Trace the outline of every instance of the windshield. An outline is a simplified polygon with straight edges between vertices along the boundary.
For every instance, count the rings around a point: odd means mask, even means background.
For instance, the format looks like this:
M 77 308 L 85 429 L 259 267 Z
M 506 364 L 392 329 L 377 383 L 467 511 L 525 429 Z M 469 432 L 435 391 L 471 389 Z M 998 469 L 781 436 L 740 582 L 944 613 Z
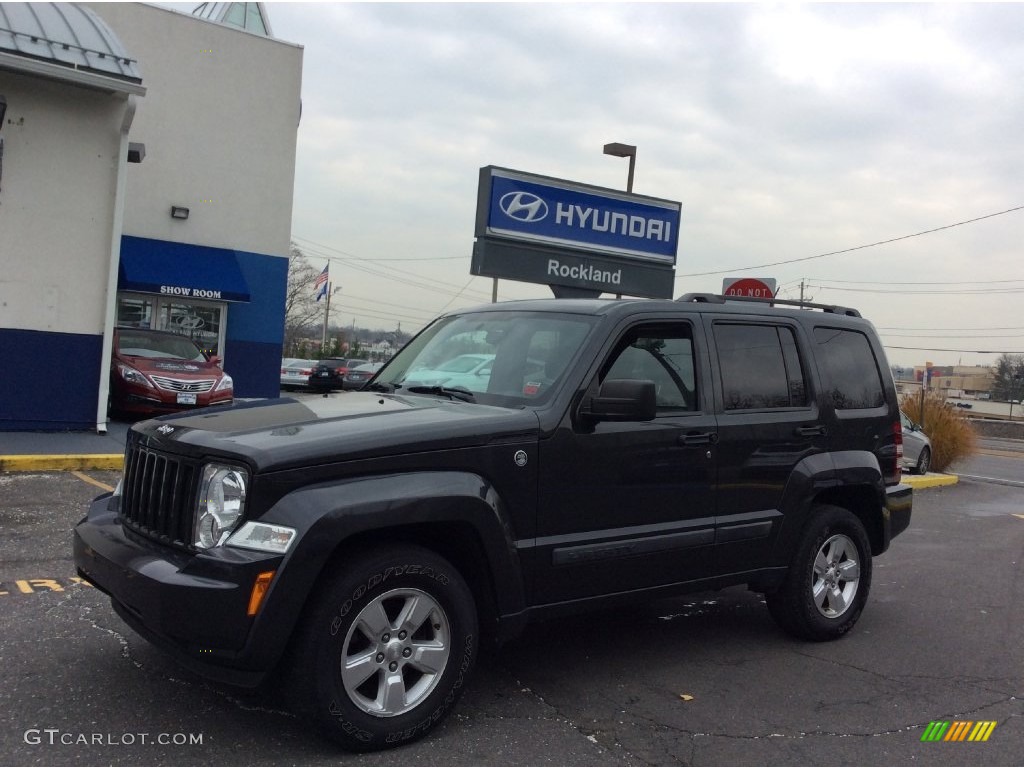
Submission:
M 595 321 L 593 317 L 551 313 L 510 311 L 478 313 L 441 318 L 412 340 L 383 370 L 373 382 L 378 385 L 393 386 L 400 392 L 424 388 L 462 389 L 472 393 L 476 402 L 513 407 L 547 401 L 561 384 L 563 374 L 581 347 Z
M 118 337 L 118 352 L 123 355 L 150 358 L 169 358 L 199 362 L 206 362 L 206 358 L 200 349 L 187 337 L 168 334 L 148 334 L 136 332 L 121 332 Z

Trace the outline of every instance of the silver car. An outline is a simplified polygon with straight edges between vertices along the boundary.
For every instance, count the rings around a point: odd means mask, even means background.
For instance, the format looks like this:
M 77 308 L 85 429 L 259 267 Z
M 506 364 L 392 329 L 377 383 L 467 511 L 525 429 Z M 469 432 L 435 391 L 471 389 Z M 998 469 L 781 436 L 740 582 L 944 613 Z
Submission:
M 926 474 L 931 464 L 932 452 L 931 442 L 920 426 L 911 420 L 906 414 L 901 411 L 901 419 L 903 438 L 903 467 L 916 474 Z
M 288 358 L 283 358 L 281 369 L 281 390 L 298 389 L 305 389 L 308 384 L 308 379 L 317 364 L 315 360 Z

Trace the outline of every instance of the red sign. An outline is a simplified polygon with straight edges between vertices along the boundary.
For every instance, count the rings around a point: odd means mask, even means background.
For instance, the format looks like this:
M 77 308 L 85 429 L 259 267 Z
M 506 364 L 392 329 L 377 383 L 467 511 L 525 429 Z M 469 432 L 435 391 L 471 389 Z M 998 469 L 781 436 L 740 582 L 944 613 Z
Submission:
M 763 279 L 753 278 L 726 278 L 723 282 L 723 296 L 731 296 L 761 298 L 774 298 L 775 294 L 776 281 L 772 278 Z

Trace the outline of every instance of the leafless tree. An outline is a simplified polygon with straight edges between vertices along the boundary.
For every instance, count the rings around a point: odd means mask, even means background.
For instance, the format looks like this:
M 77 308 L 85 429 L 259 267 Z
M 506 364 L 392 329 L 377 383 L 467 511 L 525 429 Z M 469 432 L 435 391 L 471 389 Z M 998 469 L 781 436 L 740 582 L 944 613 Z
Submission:
M 288 278 L 286 291 L 284 341 L 285 356 L 289 356 L 289 351 L 296 339 L 307 336 L 319 337 L 319 332 L 322 327 L 325 304 L 322 299 L 319 303 L 315 299 L 314 282 L 320 270 L 310 264 L 307 258 L 298 246 L 292 243 L 290 249 Z

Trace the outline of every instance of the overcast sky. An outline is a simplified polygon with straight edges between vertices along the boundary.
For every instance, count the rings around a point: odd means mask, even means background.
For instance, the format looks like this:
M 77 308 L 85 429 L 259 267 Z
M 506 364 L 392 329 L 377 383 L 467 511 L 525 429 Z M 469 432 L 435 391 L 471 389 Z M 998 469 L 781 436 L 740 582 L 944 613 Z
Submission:
M 1024 352 L 1024 210 L 1001 213 L 1024 205 L 1024 5 L 1012 4 L 529 4 L 491 3 L 266 3 L 274 36 L 304 46 L 303 113 L 299 130 L 292 236 L 319 268 L 329 255 L 339 323 L 415 331 L 442 310 L 490 301 L 492 280 L 469 275 L 479 168 L 494 165 L 612 188 L 625 188 L 628 160 L 602 155 L 605 142 L 638 145 L 634 192 L 681 202 L 682 216 L 674 294 L 696 291 L 721 292 L 724 276 L 775 277 L 782 296 L 799 297 L 801 279 L 813 300 L 857 307 L 879 327 L 893 364 L 989 364 L 997 357 L 974 350 Z M 499 299 L 550 297 L 548 287 L 501 280 Z M 939 231 L 872 247 L 864 246 L 944 227 Z

